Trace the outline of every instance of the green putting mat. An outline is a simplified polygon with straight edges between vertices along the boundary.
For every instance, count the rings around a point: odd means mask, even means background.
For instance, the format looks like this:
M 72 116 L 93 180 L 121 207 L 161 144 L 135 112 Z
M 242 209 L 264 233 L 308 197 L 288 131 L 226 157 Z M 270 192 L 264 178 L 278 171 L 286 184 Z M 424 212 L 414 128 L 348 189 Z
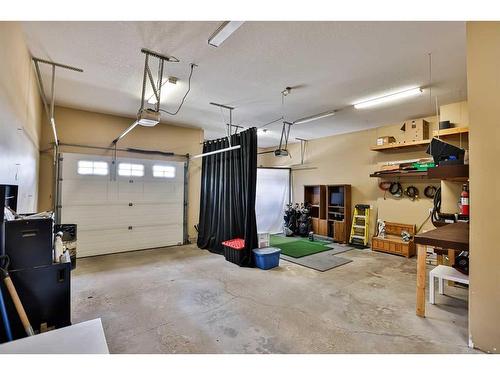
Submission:
M 270 239 L 270 245 L 281 249 L 281 253 L 291 257 L 298 258 L 332 249 L 327 245 L 331 242 L 325 241 L 316 241 L 312 242 L 307 239 L 305 239 L 294 237 L 288 237 L 272 235 Z

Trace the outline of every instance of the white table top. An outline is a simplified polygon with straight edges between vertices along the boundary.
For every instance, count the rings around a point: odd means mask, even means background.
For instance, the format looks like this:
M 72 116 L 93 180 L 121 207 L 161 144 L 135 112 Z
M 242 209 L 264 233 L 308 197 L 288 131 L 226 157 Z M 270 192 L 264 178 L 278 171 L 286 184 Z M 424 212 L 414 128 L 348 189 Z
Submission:
M 0 354 L 109 354 L 109 352 L 100 318 L 54 330 L 6 343 L 0 345 Z

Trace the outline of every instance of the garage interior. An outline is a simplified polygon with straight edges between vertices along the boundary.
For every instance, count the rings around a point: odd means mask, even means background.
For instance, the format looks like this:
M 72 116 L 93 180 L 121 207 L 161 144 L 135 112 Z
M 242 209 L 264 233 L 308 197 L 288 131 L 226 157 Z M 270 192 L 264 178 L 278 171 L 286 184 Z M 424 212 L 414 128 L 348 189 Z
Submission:
M 499 141 L 500 23 L 492 22 L 189 21 L 125 22 L 0 22 L 0 47 L 8 53 L 0 61 L 0 200 L 4 206 L 1 226 L 0 353 L 101 353 L 124 354 L 237 353 L 254 354 L 375 353 L 442 354 L 497 353 L 500 343 L 499 313 L 498 188 L 500 181 L 495 162 Z

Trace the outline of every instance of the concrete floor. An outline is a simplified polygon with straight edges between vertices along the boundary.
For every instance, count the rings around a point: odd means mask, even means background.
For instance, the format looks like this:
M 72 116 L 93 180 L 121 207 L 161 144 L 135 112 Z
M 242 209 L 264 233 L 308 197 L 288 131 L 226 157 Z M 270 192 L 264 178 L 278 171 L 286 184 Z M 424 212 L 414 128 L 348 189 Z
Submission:
M 72 323 L 101 317 L 111 353 L 462 353 L 473 352 L 467 346 L 467 293 L 464 289 L 445 286 L 446 296 L 437 296 L 437 305 L 427 305 L 427 319 L 418 318 L 415 313 L 416 260 L 362 250 L 352 250 L 341 255 L 354 261 L 326 272 L 319 272 L 282 260 L 279 268 L 267 271 L 239 268 L 223 258 L 189 245 L 183 246 L 79 259 L 72 281 Z

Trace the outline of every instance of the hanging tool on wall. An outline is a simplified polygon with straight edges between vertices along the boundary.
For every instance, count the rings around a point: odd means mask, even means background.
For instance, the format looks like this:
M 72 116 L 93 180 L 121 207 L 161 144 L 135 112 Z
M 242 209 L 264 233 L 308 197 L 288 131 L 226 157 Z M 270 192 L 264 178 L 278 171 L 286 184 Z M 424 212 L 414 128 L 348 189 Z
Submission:
M 8 272 L 8 269 L 10 261 L 8 255 L 2 255 L 0 258 L 0 262 L 1 266 L 0 271 L 0 275 L 8 291 L 25 331 L 28 336 L 33 336 L 34 332 L 24 308 L 17 292 Z
M 415 201 L 419 196 L 419 191 L 417 187 L 413 186 L 408 186 L 404 191 L 404 195 L 405 195 L 411 199 L 409 200 Z

